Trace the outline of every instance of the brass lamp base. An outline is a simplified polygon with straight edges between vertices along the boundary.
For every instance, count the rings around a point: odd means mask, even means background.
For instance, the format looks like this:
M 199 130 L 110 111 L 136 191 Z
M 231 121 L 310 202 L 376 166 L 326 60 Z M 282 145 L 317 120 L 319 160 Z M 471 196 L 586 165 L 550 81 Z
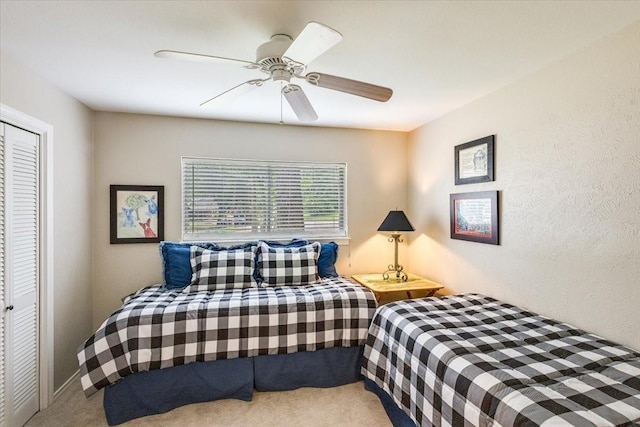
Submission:
M 388 265 L 389 269 L 382 274 L 384 280 L 389 280 L 390 278 L 390 273 L 395 273 L 396 279 L 397 281 L 401 281 L 405 282 L 409 279 L 406 273 L 402 271 L 403 267 L 404 266 L 398 265 Z
M 387 269 L 382 275 L 384 280 L 390 280 L 390 273 L 395 273 L 396 280 L 406 282 L 408 278 L 407 274 L 403 270 L 403 266 L 398 264 L 398 243 L 402 243 L 404 241 L 400 238 L 400 234 L 393 233 L 389 239 L 389 242 L 394 242 L 395 249 L 395 253 L 394 264 L 390 264 Z

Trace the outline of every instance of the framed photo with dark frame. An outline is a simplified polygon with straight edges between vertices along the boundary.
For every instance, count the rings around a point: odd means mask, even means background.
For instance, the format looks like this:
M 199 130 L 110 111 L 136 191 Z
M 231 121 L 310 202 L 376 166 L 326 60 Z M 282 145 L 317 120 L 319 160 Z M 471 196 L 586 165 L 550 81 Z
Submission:
M 492 135 L 460 145 L 454 147 L 455 155 L 455 185 L 476 183 L 494 181 L 494 135 Z
M 498 191 L 484 191 L 482 192 L 476 192 L 453 194 L 450 195 L 450 229 L 452 239 L 456 239 L 488 244 L 499 245 L 498 202 Z
M 110 185 L 110 244 L 136 243 L 157 243 L 164 239 L 164 186 L 134 185 Z

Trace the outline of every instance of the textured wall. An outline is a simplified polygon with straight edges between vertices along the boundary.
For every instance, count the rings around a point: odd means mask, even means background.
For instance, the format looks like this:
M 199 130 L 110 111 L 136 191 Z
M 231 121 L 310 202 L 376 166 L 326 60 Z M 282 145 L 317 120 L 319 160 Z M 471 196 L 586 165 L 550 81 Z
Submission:
M 78 363 L 75 352 L 77 348 L 91 333 L 91 218 L 93 171 L 92 111 L 82 104 L 3 54 L 0 60 L 0 102 L 22 112 L 52 125 L 54 140 L 53 150 L 54 174 L 53 190 L 54 194 L 54 285 L 54 390 L 58 388 L 78 370 Z
M 548 68 L 493 93 L 412 132 L 410 136 L 410 157 L 409 198 L 411 218 L 418 230 L 412 236 L 410 269 L 444 283 L 448 292 L 478 292 L 497 297 L 573 324 L 640 350 L 640 118 L 640 22 Z M 501 246 L 496 246 L 449 239 L 449 193 L 499 190 L 501 198 Z M 453 146 L 492 134 L 496 135 L 496 181 L 489 183 L 454 186 Z
M 350 245 L 340 247 L 337 267 L 340 274 L 352 274 L 378 270 L 385 267 L 392 258 L 392 248 L 383 235 L 376 234 L 376 230 L 389 210 L 397 207 L 406 208 L 406 174 L 408 133 L 273 125 L 109 113 L 97 113 L 95 131 L 96 168 L 95 175 L 94 294 L 94 325 L 101 323 L 108 314 L 119 306 L 121 297 L 146 285 L 161 282 L 161 269 L 157 244 L 109 245 L 109 184 L 165 185 L 165 240 L 181 240 L 181 191 L 180 156 L 192 156 L 257 159 L 321 161 L 343 161 L 348 163 L 348 208 Z

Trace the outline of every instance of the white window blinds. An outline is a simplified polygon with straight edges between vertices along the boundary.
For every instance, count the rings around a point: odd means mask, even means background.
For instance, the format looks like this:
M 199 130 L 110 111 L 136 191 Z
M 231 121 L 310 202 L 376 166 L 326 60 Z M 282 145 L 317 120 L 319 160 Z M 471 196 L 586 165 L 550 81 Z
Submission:
M 281 162 L 183 157 L 182 162 L 183 200 L 183 240 L 214 240 L 219 239 L 236 240 L 273 239 L 300 237 L 307 238 L 347 238 L 346 185 L 346 163 L 334 163 Z

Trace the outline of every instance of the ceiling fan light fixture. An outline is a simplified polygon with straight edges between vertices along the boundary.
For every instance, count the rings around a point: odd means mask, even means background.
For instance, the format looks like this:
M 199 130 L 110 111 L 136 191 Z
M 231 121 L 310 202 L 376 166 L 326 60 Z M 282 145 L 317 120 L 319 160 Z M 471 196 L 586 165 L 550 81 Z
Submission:
M 317 114 L 300 86 L 293 84 L 289 84 L 282 89 L 282 93 L 289 104 L 300 121 L 309 122 L 317 120 L 318 118 Z
M 292 76 L 291 72 L 287 70 L 283 69 L 276 69 L 271 72 L 272 79 L 275 81 L 284 81 L 288 83 L 290 80 Z

